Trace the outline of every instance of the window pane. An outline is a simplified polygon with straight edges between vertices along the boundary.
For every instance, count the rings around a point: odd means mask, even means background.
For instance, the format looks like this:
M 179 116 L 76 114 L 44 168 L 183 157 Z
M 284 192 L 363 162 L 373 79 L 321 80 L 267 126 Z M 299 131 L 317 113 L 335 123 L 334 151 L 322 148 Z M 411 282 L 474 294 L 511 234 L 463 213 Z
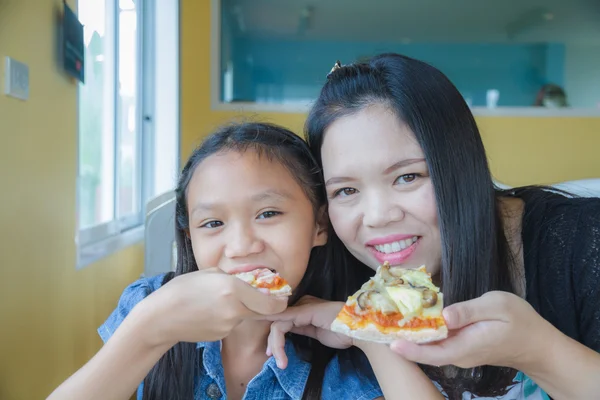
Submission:
M 527 106 L 600 108 L 600 2 L 587 0 L 523 0 L 519 2 L 464 0 L 450 2 L 443 0 L 415 0 L 372 2 L 361 0 L 335 0 L 314 3 L 314 7 L 298 1 L 256 0 L 221 0 L 220 102 L 292 103 L 307 104 L 316 99 L 329 71 L 337 59 L 346 64 L 383 52 L 398 52 L 427 62 L 438 68 L 450 78 L 472 106 L 494 106 L 497 96 L 497 106 L 521 107 Z
M 140 212 L 141 178 L 140 158 L 141 147 L 139 131 L 137 124 L 137 19 L 136 6 L 132 0 L 119 0 L 120 9 L 119 16 L 119 94 L 119 153 L 118 216 L 122 217 Z
M 80 84 L 79 97 L 79 172 L 78 192 L 79 197 L 78 212 L 78 224 L 82 229 L 112 220 L 114 216 L 114 74 L 114 34 L 111 29 L 106 29 L 111 26 L 110 1 L 100 0 L 80 0 L 78 6 L 79 17 L 84 26 L 85 54 L 85 84 Z

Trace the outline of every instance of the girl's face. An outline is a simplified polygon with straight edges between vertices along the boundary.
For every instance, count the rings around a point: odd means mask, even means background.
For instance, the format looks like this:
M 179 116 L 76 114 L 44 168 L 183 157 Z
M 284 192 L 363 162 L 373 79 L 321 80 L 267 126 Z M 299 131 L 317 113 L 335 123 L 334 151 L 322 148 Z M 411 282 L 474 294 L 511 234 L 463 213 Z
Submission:
M 312 204 L 298 183 L 287 169 L 279 163 L 260 156 L 254 151 L 249 150 L 242 153 L 227 151 L 212 155 L 201 162 L 194 172 L 188 187 L 187 200 L 190 235 L 195 259 L 199 269 L 217 267 L 229 274 L 248 271 L 261 267 L 276 270 L 294 289 L 305 274 L 312 247 L 326 243 L 326 230 L 316 222 Z
M 344 244 L 357 259 L 374 269 L 385 261 L 395 266 L 416 267 L 424 264 L 432 274 L 439 272 L 441 261 L 441 245 L 434 192 L 423 152 L 410 129 L 398 119 L 390 109 L 383 105 L 372 105 L 354 114 L 339 118 L 326 131 L 321 153 L 329 203 L 329 213 L 333 227 Z

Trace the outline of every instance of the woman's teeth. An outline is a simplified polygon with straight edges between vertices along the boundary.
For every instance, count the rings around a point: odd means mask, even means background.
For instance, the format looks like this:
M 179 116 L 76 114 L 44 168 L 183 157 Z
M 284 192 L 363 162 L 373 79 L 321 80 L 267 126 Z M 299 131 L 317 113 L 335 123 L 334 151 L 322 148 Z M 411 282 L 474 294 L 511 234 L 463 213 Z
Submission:
M 380 245 L 376 245 L 374 246 L 376 250 L 382 253 L 393 253 L 398 252 L 410 246 L 418 240 L 418 236 L 413 236 L 412 238 L 393 242 Z

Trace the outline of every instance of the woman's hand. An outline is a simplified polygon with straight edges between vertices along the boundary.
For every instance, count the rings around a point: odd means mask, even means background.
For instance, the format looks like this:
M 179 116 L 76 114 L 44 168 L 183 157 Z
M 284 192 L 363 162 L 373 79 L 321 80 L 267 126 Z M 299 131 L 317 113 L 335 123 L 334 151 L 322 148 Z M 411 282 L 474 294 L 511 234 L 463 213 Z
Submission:
M 407 359 L 423 364 L 436 365 L 454 365 L 464 368 L 469 368 L 482 365 L 490 365 L 511 367 L 525 372 L 533 364 L 542 362 L 556 330 L 535 311 L 526 301 L 515 295 L 505 292 L 496 291 L 487 293 L 478 298 L 448 306 L 443 312 L 449 331 L 449 337 L 441 342 L 419 345 L 406 341 L 400 340 L 391 344 L 391 349 Z
M 150 341 L 154 345 L 172 344 L 183 342 L 215 341 L 226 337 L 243 319 L 256 318 L 282 312 L 287 306 L 287 298 L 272 296 L 254 288 L 234 276 L 226 274 L 218 269 L 212 268 L 177 276 L 140 303 L 148 327 L 152 327 Z
M 443 399 L 435 386 L 417 365 L 398 356 L 390 351 L 386 345 L 355 340 L 345 335 L 335 333 L 330 330 L 331 324 L 343 307 L 345 303 L 327 301 L 309 296 L 305 296 L 294 306 L 279 314 L 265 318 L 276 322 L 272 324 L 268 344 L 267 354 L 275 357 L 278 367 L 284 369 L 287 365 L 287 357 L 284 350 L 285 340 L 284 333 L 291 332 L 311 337 L 320 341 L 323 345 L 333 348 L 342 349 L 354 346 L 360 347 L 366 355 L 386 399 Z
M 291 332 L 316 339 L 324 345 L 333 348 L 342 349 L 350 347 L 354 344 L 352 339 L 348 336 L 332 332 L 330 328 L 331 324 L 343 307 L 345 303 L 328 301 L 311 296 L 303 296 L 295 306 L 290 307 L 282 313 L 263 317 L 273 322 L 268 340 L 267 355 L 274 356 L 278 367 L 282 369 L 286 368 L 288 360 L 284 349 L 286 333 Z

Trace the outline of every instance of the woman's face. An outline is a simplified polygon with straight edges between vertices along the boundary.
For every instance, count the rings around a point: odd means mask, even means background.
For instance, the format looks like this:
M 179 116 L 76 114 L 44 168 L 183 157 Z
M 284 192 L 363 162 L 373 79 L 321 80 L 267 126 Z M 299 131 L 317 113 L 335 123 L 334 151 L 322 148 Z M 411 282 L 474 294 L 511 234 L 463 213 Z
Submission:
M 333 227 L 344 244 L 357 259 L 374 269 L 387 260 L 391 265 L 411 268 L 426 265 L 428 271 L 434 274 L 439 272 L 441 261 L 441 245 L 434 191 L 422 150 L 410 129 L 398 119 L 391 109 L 379 104 L 367 107 L 357 113 L 339 118 L 326 131 L 321 151 L 327 192 L 329 201 L 329 213 Z

